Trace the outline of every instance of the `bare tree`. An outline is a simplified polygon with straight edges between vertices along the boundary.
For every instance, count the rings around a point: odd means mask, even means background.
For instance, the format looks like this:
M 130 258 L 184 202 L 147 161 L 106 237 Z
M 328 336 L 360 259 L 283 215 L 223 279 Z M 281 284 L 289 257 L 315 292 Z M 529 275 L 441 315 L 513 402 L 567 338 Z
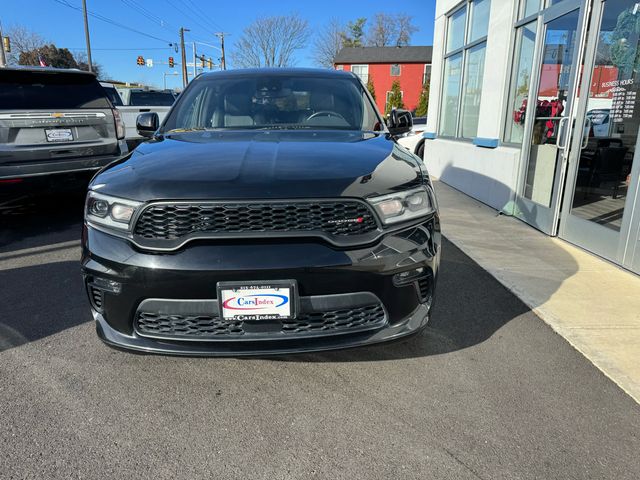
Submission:
M 313 58 L 317 64 L 327 68 L 332 68 L 335 62 L 335 58 L 342 48 L 345 28 L 338 20 L 334 18 L 325 26 L 323 30 L 318 33 L 314 42 L 314 49 Z
M 241 67 L 284 67 L 292 65 L 295 61 L 294 56 L 296 51 L 305 47 L 309 37 L 309 31 L 308 22 L 297 15 L 293 15 L 265 17 L 257 19 L 244 29 L 242 36 L 235 45 L 231 57 L 235 65 Z
M 399 14 L 395 15 L 384 13 L 377 13 L 374 17 L 373 22 L 368 30 L 367 39 L 367 45 L 380 47 L 387 46 L 405 46 L 409 44 L 412 36 L 418 29 L 412 22 L 413 18 L 407 14 Z
M 398 14 L 396 18 L 397 27 L 397 31 L 396 46 L 404 46 L 409 45 L 412 35 L 420 29 L 411 23 L 413 19 L 410 15 L 406 14 Z
M 85 51 L 78 51 L 73 53 L 73 56 L 77 64 L 77 68 L 83 70 L 88 71 L 88 57 Z M 102 65 L 92 61 L 92 70 L 98 78 L 103 79 L 106 75 L 104 69 Z
M 383 13 L 376 13 L 374 17 L 373 21 L 368 30 L 367 43 L 370 46 L 382 47 L 392 45 L 397 37 L 398 35 L 398 24 L 394 15 Z
M 11 45 L 11 52 L 7 54 L 7 60 L 10 65 L 18 65 L 20 56 L 23 53 L 33 51 L 46 45 L 46 40 L 38 34 L 29 30 L 25 27 L 21 25 L 13 25 L 3 32 L 4 36 L 10 37 Z

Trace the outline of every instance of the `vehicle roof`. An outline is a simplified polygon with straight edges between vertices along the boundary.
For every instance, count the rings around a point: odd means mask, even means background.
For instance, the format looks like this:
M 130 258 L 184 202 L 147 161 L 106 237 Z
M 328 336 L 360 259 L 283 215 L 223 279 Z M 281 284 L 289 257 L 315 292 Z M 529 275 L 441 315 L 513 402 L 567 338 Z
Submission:
M 57 68 L 51 67 L 29 66 L 12 66 L 10 67 L 0 68 L 0 72 L 10 72 L 14 71 L 19 72 L 26 72 L 45 73 L 54 74 L 58 73 L 61 74 L 65 74 L 90 75 L 96 77 L 95 73 L 76 69 Z
M 220 71 L 204 72 L 199 76 L 205 78 L 223 76 L 249 76 L 278 75 L 285 76 L 290 75 L 316 77 L 352 77 L 355 75 L 349 72 L 324 68 L 288 68 L 257 68 L 237 69 Z

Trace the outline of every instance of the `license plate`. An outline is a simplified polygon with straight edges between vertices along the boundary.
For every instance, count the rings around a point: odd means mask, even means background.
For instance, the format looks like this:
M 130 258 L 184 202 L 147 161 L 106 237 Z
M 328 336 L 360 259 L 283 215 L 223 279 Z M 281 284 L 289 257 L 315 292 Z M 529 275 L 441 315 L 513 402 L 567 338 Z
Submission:
M 285 281 L 253 282 L 240 283 L 236 282 L 218 282 L 218 300 L 221 316 L 226 320 L 273 320 L 293 318 L 295 314 L 296 296 L 295 281 Z
M 46 138 L 48 142 L 66 142 L 74 140 L 73 135 L 71 129 L 45 129 Z

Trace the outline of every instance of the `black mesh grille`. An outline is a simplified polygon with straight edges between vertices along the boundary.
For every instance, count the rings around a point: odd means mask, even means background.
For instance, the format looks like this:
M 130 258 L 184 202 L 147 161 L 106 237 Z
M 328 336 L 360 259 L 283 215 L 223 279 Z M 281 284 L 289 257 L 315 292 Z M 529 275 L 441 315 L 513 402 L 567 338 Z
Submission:
M 244 330 L 244 321 L 236 321 L 224 320 L 216 315 L 193 315 L 163 314 L 151 312 L 138 311 L 136 317 L 136 329 L 139 334 L 158 338 L 173 339 L 206 339 L 242 337 L 248 339 L 252 337 L 276 336 L 287 337 L 299 335 L 304 336 L 316 334 L 345 333 L 382 327 L 386 321 L 385 311 L 380 303 L 344 309 L 299 314 L 296 319 L 285 320 L 281 322 L 268 322 L 263 325 L 272 326 L 271 330 L 265 329 L 258 333 L 249 333 Z
M 93 286 L 89 286 L 90 300 L 93 306 L 97 311 L 101 312 L 103 305 L 103 291 Z
M 384 324 L 385 320 L 385 313 L 381 304 L 373 304 L 360 307 L 322 312 L 309 313 L 300 315 L 295 319 L 287 320 L 283 321 L 282 332 L 290 334 L 316 332 L 359 329 L 363 327 L 371 327 Z
M 422 276 L 418 281 L 418 287 L 421 301 L 425 302 L 424 301 L 429 299 L 431 295 L 431 276 Z
M 144 312 L 138 312 L 137 317 L 137 328 L 139 333 L 155 336 L 159 336 L 167 338 L 194 337 L 239 336 L 243 335 L 244 331 L 242 327 L 242 322 L 224 320 L 217 316 L 212 316 L 200 315 L 196 316 L 182 315 L 163 315 L 158 313 Z
M 370 209 L 363 203 L 348 200 L 315 202 L 211 204 L 204 203 L 151 205 L 144 210 L 136 222 L 134 234 L 145 239 L 173 240 L 192 234 L 202 233 L 213 234 L 256 232 L 321 232 L 336 236 L 349 236 L 366 234 L 375 230 L 377 225 Z

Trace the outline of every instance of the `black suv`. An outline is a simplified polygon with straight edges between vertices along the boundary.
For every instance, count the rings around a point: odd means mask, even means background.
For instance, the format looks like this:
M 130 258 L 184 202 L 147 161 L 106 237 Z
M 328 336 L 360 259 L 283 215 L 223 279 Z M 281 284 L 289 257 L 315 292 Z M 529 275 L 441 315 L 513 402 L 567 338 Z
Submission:
M 386 126 L 369 94 L 357 77 L 347 72 L 298 69 L 265 69 L 218 72 L 198 76 L 179 98 L 161 126 L 153 112 L 138 116 L 138 131 L 149 139 L 129 156 L 103 170 L 92 180 L 86 201 L 82 267 L 98 335 L 109 345 L 141 351 L 188 355 L 239 355 L 311 351 L 363 345 L 394 339 L 419 331 L 428 322 L 440 257 L 440 225 L 433 188 L 421 160 L 398 145 L 393 137 L 411 129 L 409 112 L 393 111 Z
M 129 152 L 124 137 L 125 132 L 117 111 L 113 107 L 94 74 L 77 70 L 28 67 L 24 68 L 0 68 L 0 185 L 4 185 L 0 194 L 3 194 L 9 184 L 38 185 L 55 183 L 56 174 L 98 170 Z

